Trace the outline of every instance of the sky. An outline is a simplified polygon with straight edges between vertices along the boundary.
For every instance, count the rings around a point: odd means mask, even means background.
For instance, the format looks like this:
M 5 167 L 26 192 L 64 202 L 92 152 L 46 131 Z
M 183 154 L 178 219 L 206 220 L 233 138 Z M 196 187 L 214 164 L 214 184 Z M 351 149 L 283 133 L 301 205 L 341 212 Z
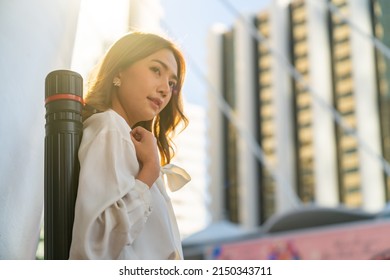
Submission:
M 206 82 L 200 78 L 192 68 L 192 63 L 196 63 L 198 68 L 202 69 L 203 73 L 207 74 L 207 36 L 211 28 L 214 24 L 221 23 L 230 29 L 238 17 L 227 9 L 223 2 L 228 2 L 233 6 L 242 14 L 254 14 L 262 10 L 270 4 L 271 0 L 198 0 L 194 1 L 186 0 L 160 0 L 164 11 L 161 24 L 169 29 L 168 33 L 181 47 L 187 59 L 188 65 L 187 77 L 183 90 L 186 101 L 194 104 L 203 105 L 207 104 L 207 91 Z

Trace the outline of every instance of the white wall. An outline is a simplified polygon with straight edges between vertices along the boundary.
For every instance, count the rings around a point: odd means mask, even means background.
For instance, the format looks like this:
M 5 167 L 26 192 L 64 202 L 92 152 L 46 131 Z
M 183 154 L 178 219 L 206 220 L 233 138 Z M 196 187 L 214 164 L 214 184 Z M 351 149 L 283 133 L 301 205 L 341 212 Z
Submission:
M 44 81 L 47 74 L 53 70 L 64 68 L 69 69 L 75 34 L 80 0 L 14 0 L 0 2 L 0 135 L 0 152 L 0 259 L 34 259 L 37 245 L 43 208 L 44 170 L 44 116 L 45 112 L 44 103 Z

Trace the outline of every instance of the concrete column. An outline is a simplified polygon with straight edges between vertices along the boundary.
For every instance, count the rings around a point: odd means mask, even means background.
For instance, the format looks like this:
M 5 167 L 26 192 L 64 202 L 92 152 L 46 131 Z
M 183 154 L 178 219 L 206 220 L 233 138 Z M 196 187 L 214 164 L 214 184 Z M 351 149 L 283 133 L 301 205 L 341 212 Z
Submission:
M 315 203 L 320 206 L 331 207 L 336 207 L 339 203 L 339 196 L 337 174 L 337 163 L 335 137 L 334 124 L 334 120 L 330 110 L 333 104 L 331 66 L 330 45 L 328 33 L 327 13 L 326 0 L 307 0 L 307 19 L 309 54 L 309 84 L 316 97 L 312 97 L 313 120 L 314 154 L 315 186 Z
M 207 150 L 209 155 L 209 161 L 208 166 L 210 177 L 209 186 L 209 190 L 211 198 L 210 209 L 212 222 L 216 222 L 225 219 L 225 195 L 224 190 L 225 184 L 224 182 L 225 174 L 223 166 L 224 159 L 223 148 L 224 139 L 223 138 L 223 114 L 219 107 L 219 102 L 224 99 L 222 95 L 223 87 L 223 33 L 226 32 L 226 28 L 221 25 L 214 25 L 208 35 L 208 68 L 209 70 L 208 77 L 212 87 L 208 89 L 208 117 L 209 121 L 208 128 L 208 132 L 209 138 Z
M 380 139 L 379 111 L 378 106 L 376 84 L 375 68 L 374 46 L 371 41 L 357 32 L 352 27 L 351 32 L 352 56 L 354 90 L 356 102 L 357 134 L 364 144 L 369 150 L 359 146 L 359 157 L 363 203 L 363 209 L 374 212 L 382 209 L 385 205 L 385 191 L 383 173 L 383 168 L 377 157 L 382 154 L 381 150 Z M 354 26 L 366 34 L 372 35 L 371 22 L 369 11 L 370 0 L 354 0 L 348 2 L 350 11 L 350 19 Z
M 251 35 L 250 29 L 252 24 L 253 16 L 246 16 L 244 20 L 237 21 L 234 27 L 235 66 L 236 88 L 235 92 L 237 108 L 237 115 L 241 130 L 246 132 L 251 137 L 255 138 L 256 132 L 259 129 L 256 124 L 259 117 L 256 113 L 256 99 L 258 95 L 255 91 L 257 82 L 255 79 L 254 66 L 257 62 L 254 53 L 254 39 Z M 254 228 L 258 225 L 259 213 L 258 187 L 259 183 L 257 172 L 257 161 L 246 140 L 243 135 L 239 135 L 238 140 L 238 170 L 239 192 L 239 219 L 241 224 L 248 229 Z
M 288 1 L 281 1 L 277 0 L 272 2 L 270 24 L 271 22 L 271 31 L 270 46 L 273 52 L 272 61 L 272 87 L 275 105 L 275 119 L 276 129 L 275 133 L 276 141 L 276 163 L 275 170 L 279 178 L 283 178 L 284 184 L 278 183 L 276 190 L 276 213 L 280 213 L 288 211 L 296 207 L 296 197 L 292 195 L 295 193 L 296 170 L 295 166 L 293 122 L 292 112 L 293 104 L 290 74 L 286 65 L 289 55 L 289 31 L 288 8 Z

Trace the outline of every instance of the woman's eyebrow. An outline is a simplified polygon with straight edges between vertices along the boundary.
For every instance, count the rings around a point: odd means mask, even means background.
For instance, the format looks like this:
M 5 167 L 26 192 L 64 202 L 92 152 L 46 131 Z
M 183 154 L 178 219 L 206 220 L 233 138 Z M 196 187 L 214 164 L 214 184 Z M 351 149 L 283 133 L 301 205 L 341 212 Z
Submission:
M 151 61 L 156 62 L 162 65 L 162 67 L 166 70 L 170 70 L 167 64 L 162 61 L 158 59 L 154 59 Z M 172 74 L 172 78 L 177 81 L 178 81 L 178 77 L 174 74 Z M 171 72 L 173 72 L 172 70 Z

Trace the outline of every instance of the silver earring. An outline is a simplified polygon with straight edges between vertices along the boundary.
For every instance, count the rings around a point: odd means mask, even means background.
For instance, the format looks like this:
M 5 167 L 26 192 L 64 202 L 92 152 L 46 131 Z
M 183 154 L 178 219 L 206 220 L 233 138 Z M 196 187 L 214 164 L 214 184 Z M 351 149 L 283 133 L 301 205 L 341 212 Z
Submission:
M 114 86 L 119 87 L 121 86 L 121 80 L 117 77 L 116 76 L 113 80 L 113 82 Z

